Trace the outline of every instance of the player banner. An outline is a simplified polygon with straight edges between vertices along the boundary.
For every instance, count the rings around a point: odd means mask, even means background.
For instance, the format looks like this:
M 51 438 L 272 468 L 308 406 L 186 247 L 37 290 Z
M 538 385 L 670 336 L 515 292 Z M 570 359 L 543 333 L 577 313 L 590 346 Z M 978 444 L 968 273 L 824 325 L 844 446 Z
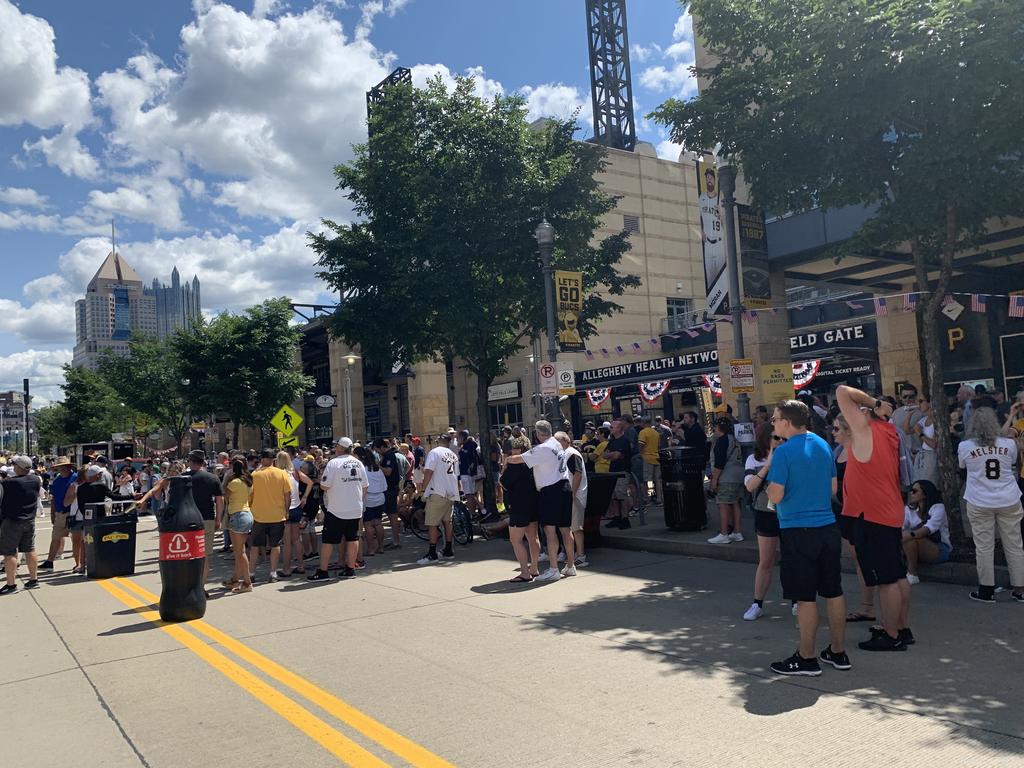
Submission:
M 582 272 L 557 270 L 554 274 L 556 298 L 556 309 L 558 321 L 557 341 L 561 352 L 584 352 L 585 346 L 579 332 L 579 317 L 582 312 Z
M 729 313 L 728 278 L 726 267 L 726 252 L 725 235 L 719 203 L 717 170 L 710 158 L 701 158 L 696 161 L 704 266 L 708 316 L 724 315 Z

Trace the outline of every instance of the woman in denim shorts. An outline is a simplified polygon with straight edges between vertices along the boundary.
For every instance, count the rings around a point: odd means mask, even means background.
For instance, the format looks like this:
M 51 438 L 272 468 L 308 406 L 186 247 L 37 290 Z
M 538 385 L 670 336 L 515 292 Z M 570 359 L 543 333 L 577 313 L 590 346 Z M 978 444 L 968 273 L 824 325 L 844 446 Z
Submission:
M 232 578 L 222 583 L 235 594 L 252 591 L 252 587 L 246 543 L 247 539 L 253 528 L 253 517 L 249 508 L 249 497 L 252 481 L 245 462 L 240 457 L 232 461 L 231 476 L 224 488 L 227 518 L 227 530 L 230 536 L 234 560 L 234 572 Z

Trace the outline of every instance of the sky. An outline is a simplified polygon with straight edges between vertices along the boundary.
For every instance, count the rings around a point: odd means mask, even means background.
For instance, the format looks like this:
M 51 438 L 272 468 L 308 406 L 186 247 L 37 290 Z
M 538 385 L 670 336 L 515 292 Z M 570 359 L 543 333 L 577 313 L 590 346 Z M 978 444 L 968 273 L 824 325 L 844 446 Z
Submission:
M 352 145 L 365 140 L 365 92 L 397 66 L 411 67 L 416 86 L 435 76 L 474 75 L 480 95 L 519 92 L 526 97 L 531 119 L 580 111 L 581 139 L 592 134 L 585 0 L 185 0 L 89 0 L 0 0 L 0 357 L 0 390 L 20 388 L 22 377 L 31 377 L 37 405 L 60 399 L 61 366 L 71 360 L 74 343 L 74 304 L 110 249 L 111 219 L 115 221 L 118 250 L 144 280 L 168 282 L 175 264 L 185 280 L 200 276 L 204 314 L 242 310 L 271 296 L 287 295 L 297 303 L 332 302 L 314 273 L 315 256 L 306 244 L 306 231 L 320 231 L 320 218 L 351 221 L 351 212 L 331 173 L 334 165 L 352 159 Z M 677 0 L 630 0 L 627 15 L 638 135 L 665 157 L 679 157 L 664 130 L 643 117 L 667 98 L 694 96 L 692 26 Z

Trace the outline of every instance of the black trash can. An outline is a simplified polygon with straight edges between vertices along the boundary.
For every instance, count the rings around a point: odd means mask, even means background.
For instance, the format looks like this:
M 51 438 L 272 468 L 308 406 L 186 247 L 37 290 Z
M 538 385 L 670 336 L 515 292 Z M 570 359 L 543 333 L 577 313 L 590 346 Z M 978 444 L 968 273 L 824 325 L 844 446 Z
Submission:
M 688 446 L 677 446 L 660 451 L 660 461 L 664 493 L 664 511 L 666 524 L 669 529 L 676 531 L 702 531 L 707 525 L 706 499 L 704 488 L 705 460 L 703 451 Z
M 88 579 L 96 579 L 131 575 L 135 574 L 136 539 L 138 518 L 135 512 L 113 515 L 103 514 L 102 507 L 90 517 L 87 509 L 85 522 L 86 566 Z

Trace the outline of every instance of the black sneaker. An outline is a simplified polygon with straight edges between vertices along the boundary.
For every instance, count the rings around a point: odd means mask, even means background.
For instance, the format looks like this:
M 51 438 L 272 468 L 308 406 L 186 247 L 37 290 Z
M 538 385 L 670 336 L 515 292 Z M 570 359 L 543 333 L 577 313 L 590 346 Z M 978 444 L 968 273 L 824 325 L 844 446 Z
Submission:
M 17 585 L 8 585 L 6 584 L 2 587 L 0 587 L 0 595 L 4 595 L 12 593 L 17 591 Z
M 969 593 L 969 598 L 972 600 L 984 603 L 994 604 L 996 601 L 993 593 L 989 591 L 983 594 L 979 591 L 973 591 Z
M 822 674 L 820 666 L 816 658 L 802 658 L 798 651 L 790 657 L 782 661 L 773 662 L 770 666 L 771 671 L 782 675 L 791 676 L 819 676 Z
M 915 645 L 916 641 L 912 632 L 909 627 L 898 630 L 898 636 L 905 646 Z M 885 634 L 885 630 L 880 627 L 871 627 L 870 631 L 873 637 L 883 635 Z
M 615 528 L 620 527 L 623 520 L 623 518 L 614 518 L 606 523 L 605 526 L 607 528 Z
M 323 570 L 317 569 L 314 573 L 307 577 L 307 581 L 317 581 L 330 580 L 330 576 L 328 572 Z
M 338 575 L 339 579 L 347 579 L 355 577 L 355 569 L 348 567 L 344 567 L 339 570 Z
M 618 526 L 621 530 L 630 529 L 631 527 L 631 522 L 627 519 L 623 517 L 622 523 Z
M 860 642 L 858 646 L 861 650 L 882 652 L 887 651 L 906 651 L 906 645 L 898 638 L 893 638 L 883 631 L 877 634 L 873 633 L 869 640 Z
M 830 645 L 820 652 L 819 658 L 824 662 L 830 664 L 835 668 L 841 670 L 848 670 L 852 668 L 848 655 L 844 652 L 834 652 Z
M 1017 602 L 1024 603 L 1024 592 L 1020 592 L 1014 591 L 1011 595 L 1011 599 Z
M 49 560 L 45 560 L 37 566 L 39 570 L 53 570 L 54 566 L 53 562 Z
M 442 554 L 443 558 L 450 560 L 455 559 L 455 554 L 453 550 L 448 551 L 444 551 Z

